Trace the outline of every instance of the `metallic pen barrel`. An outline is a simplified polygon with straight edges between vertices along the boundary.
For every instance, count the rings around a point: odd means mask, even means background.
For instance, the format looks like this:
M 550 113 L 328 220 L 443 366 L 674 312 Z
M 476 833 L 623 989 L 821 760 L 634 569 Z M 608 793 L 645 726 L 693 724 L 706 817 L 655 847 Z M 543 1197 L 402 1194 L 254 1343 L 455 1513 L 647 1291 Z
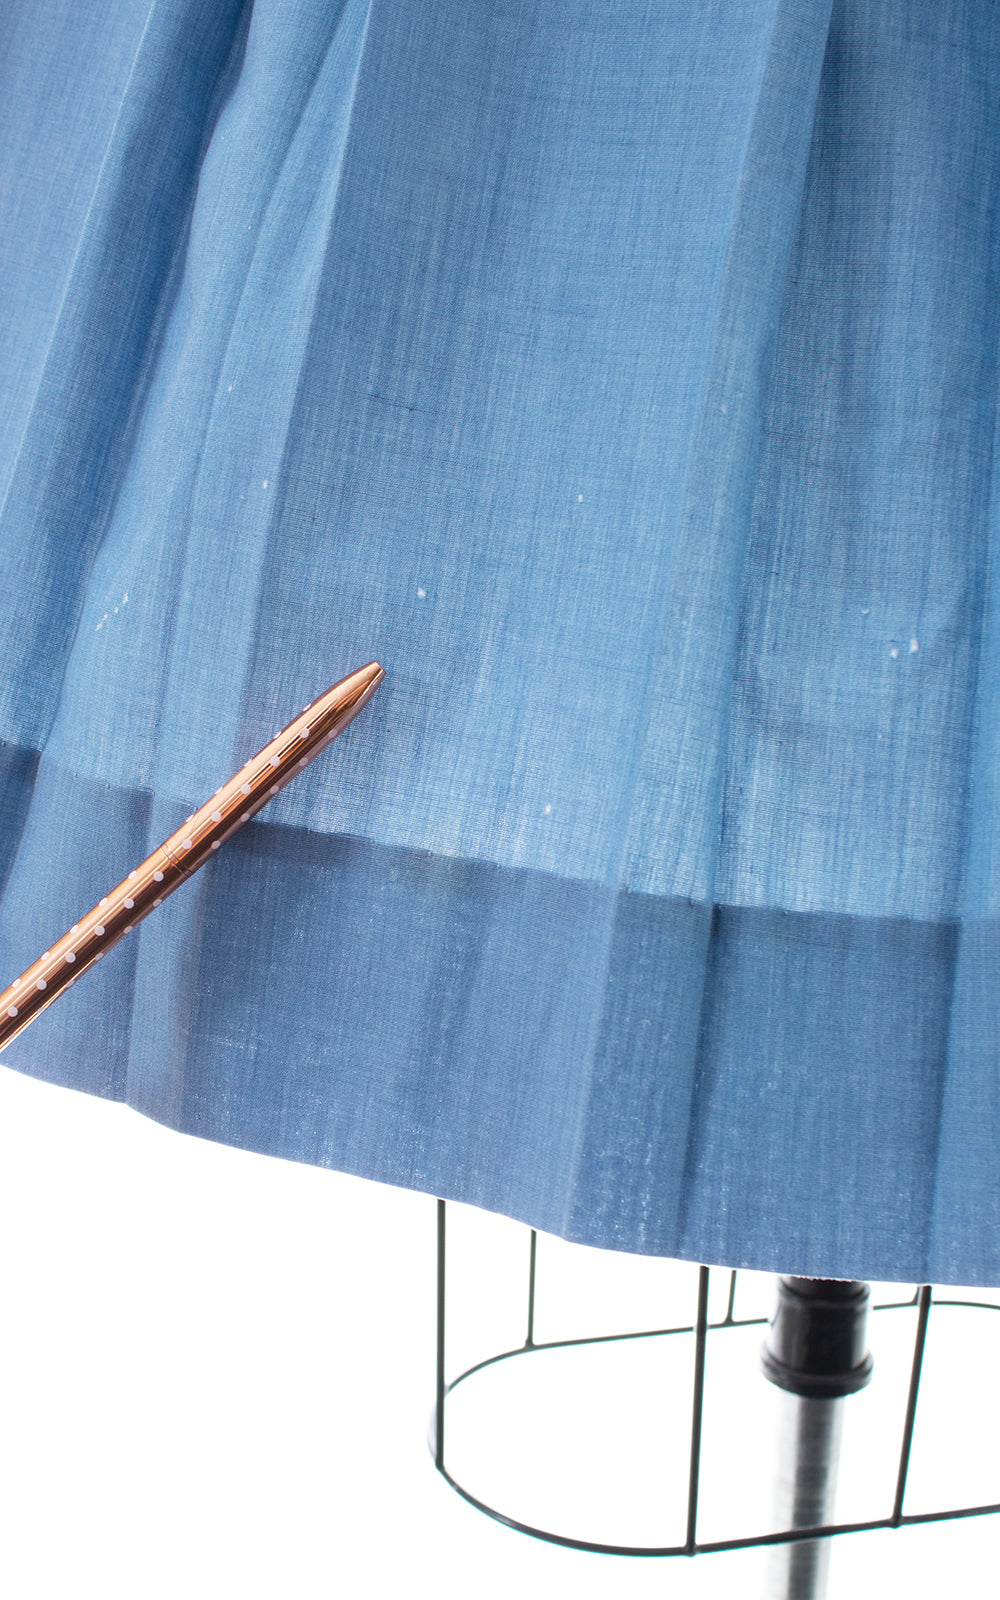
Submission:
M 240 770 L 156 850 L 0 994 L 0 1050 L 194 872 L 313 760 L 363 709 L 385 675 L 374 661 L 345 678 L 321 695 Z

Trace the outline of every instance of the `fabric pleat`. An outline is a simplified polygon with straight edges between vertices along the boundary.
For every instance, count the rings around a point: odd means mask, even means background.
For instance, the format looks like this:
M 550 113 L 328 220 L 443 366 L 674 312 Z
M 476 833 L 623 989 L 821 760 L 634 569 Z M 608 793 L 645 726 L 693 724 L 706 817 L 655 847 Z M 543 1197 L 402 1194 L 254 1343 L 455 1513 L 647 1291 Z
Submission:
M 16 0 L 0 74 L 0 295 L 0 638 L 0 960 L 16 975 L 323 687 L 373 657 L 388 675 L 363 719 L 182 890 L 7 1050 L 12 1068 L 113 1098 L 184 1132 L 470 1202 L 589 1245 L 805 1275 L 974 1284 L 1000 1282 L 1000 934 L 1000 616 L 995 599 L 1000 35 L 987 0 L 490 0 L 108 0 Z

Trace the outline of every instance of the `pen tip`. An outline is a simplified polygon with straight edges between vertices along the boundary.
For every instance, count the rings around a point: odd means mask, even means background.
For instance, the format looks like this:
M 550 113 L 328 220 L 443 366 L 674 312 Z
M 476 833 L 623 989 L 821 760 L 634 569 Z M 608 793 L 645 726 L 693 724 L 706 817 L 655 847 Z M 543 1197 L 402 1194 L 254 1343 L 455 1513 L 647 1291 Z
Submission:
M 384 671 L 378 662 L 372 661 L 354 673 L 352 677 L 367 700 L 375 691 L 385 676 Z
M 384 670 L 378 662 L 373 661 L 351 673 L 329 692 L 340 699 L 346 711 L 353 717 L 370 699 L 385 676 Z

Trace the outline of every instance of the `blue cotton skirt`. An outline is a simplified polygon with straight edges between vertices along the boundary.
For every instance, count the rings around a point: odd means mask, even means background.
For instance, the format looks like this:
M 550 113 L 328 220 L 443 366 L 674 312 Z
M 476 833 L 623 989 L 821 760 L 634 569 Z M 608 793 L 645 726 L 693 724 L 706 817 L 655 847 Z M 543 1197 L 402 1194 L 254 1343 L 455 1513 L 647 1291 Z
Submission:
M 1000 602 L 995 600 L 1000 12 L 981 0 L 407 0 L 11 0 L 0 72 L 0 768 L 0 978 L 9 982 L 318 691 L 372 657 L 388 676 L 364 717 L 207 868 L 7 1050 L 9 1067 L 127 1103 L 184 1132 L 474 1203 L 590 1245 L 817 1276 L 1000 1283 Z

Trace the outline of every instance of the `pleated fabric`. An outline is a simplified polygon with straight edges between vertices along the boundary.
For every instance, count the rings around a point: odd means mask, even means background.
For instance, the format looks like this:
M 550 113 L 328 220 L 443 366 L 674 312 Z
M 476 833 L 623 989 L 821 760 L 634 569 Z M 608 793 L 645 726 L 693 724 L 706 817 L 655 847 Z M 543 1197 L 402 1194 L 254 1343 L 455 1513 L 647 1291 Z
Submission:
M 1000 1283 L 1000 603 L 995 599 L 1000 39 L 996 6 L 973 0 L 140 0 L 8 0 L 0 65 L 0 640 L 1 963 L 16 975 L 323 687 L 374 657 L 388 677 L 364 717 L 210 865 L 7 1050 L 10 1067 L 127 1103 L 183 1132 L 464 1200 L 591 1245 L 783 1272 L 907 1281 Z

